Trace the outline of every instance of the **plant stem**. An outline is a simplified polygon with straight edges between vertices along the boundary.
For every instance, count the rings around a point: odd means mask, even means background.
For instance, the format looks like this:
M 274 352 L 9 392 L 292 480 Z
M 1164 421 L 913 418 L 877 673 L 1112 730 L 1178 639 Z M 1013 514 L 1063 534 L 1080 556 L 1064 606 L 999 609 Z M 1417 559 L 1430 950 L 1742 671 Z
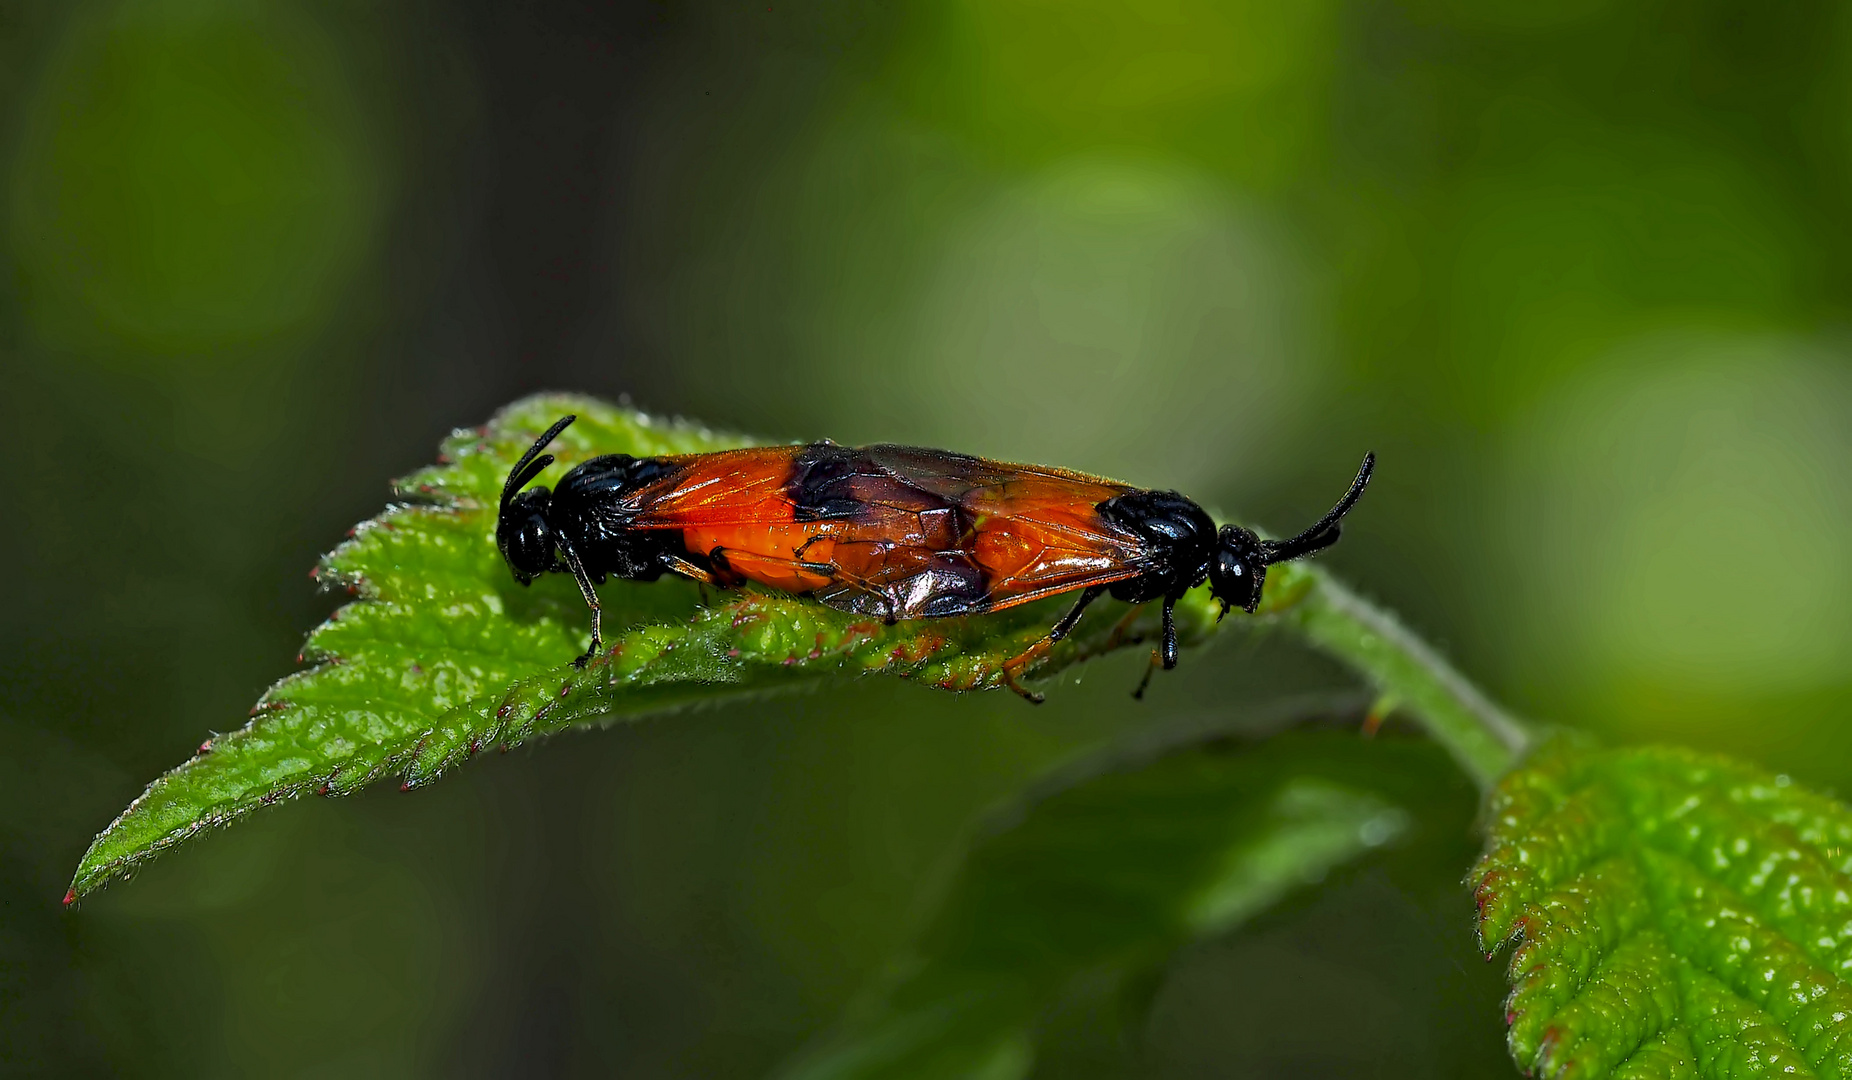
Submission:
M 1281 618 L 1319 648 L 1361 671 L 1382 692 L 1410 711 L 1436 740 L 1446 747 L 1483 790 L 1516 763 L 1535 739 L 1524 724 L 1502 710 L 1393 616 L 1350 591 L 1323 572 L 1307 567 L 1310 589 L 1281 613 Z

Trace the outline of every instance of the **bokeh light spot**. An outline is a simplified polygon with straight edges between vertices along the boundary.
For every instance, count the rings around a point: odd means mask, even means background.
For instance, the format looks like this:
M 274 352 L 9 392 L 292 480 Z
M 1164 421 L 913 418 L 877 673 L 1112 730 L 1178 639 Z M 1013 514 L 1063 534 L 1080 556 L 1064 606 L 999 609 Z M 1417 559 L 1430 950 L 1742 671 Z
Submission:
M 918 357 L 883 376 L 905 384 L 894 425 L 993 453 L 1097 469 L 1137 481 L 1191 489 L 1252 474 L 1264 448 L 1291 426 L 1321 367 L 1304 339 L 1293 263 L 1281 236 L 1207 184 L 1160 164 L 1084 158 L 1066 163 L 1007 190 L 951 228 L 940 264 L 930 274 L 916 313 Z
M 1513 161 L 1468 185 L 1459 195 L 1459 233 L 1444 240 L 1453 269 L 1446 302 L 1449 378 L 1441 383 L 1460 415 L 1484 419 L 1527 404 L 1576 372 L 1600 363 L 1615 343 L 1658 330 L 1702 323 L 1713 328 L 1777 325 L 1788 313 L 1798 268 L 1792 229 L 1761 179 L 1720 154 L 1674 139 L 1602 131 L 1568 138 L 1568 118 L 1516 101 L 1490 109 L 1500 145 L 1486 153 Z
M 1852 482 L 1843 466 L 1852 458 L 1852 381 L 1825 351 L 1788 339 L 1709 337 L 1658 338 L 1624 351 L 1550 401 L 1520 433 L 1506 480 L 1511 547 L 1503 577 L 1523 582 L 1517 625 L 1525 628 L 1528 663 L 1570 683 L 1628 700 L 1660 691 L 1735 696 L 1793 692 L 1840 682 L 1852 644 Z
M 1468 28 L 1521 33 L 1554 31 L 1598 20 L 1610 14 L 1619 6 L 1612 0 L 1558 0 L 1552 3 L 1536 3 L 1529 0 L 1414 0 L 1405 6 L 1420 17 Z
M 287 3 L 235 4 L 196 0 L 133 0 L 76 18 L 62 50 L 46 67 L 28 119 L 12 185 L 11 218 L 29 313 L 47 344 L 115 354 L 194 355 L 311 328 L 325 316 L 340 287 L 363 260 L 378 211 L 385 166 L 333 40 Z
M 904 66 L 920 110 L 953 117 L 951 123 L 994 155 L 1019 162 L 1044 162 L 1107 145 L 1138 147 L 1187 157 L 1251 183 L 1276 184 L 1299 163 L 1325 120 L 1320 107 L 1329 86 L 1338 25 L 1334 5 L 1322 0 L 1280 5 L 1249 0 L 1184 0 L 1147 4 L 1053 3 L 1046 0 L 977 0 L 947 9 L 947 34 L 915 46 L 914 64 Z

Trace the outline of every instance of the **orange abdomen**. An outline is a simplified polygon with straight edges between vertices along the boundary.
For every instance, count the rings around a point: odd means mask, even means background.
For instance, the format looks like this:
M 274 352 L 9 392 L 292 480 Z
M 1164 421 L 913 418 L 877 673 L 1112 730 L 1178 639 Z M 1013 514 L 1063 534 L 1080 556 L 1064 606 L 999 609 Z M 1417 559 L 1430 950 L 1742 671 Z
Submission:
M 819 538 L 818 526 L 829 523 L 789 523 L 779 524 L 693 526 L 683 530 L 684 545 L 691 555 L 712 563 L 717 578 L 724 581 L 731 575 L 776 589 L 798 593 L 809 592 L 832 583 L 828 574 L 803 570 L 804 563 L 828 565 L 834 554 L 835 542 L 826 536 Z

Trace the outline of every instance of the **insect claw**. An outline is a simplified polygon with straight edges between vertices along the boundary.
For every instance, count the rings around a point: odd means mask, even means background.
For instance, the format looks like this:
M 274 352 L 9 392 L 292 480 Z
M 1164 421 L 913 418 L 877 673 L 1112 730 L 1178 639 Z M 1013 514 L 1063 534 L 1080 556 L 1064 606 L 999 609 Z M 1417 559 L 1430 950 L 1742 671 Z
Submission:
M 1042 705 L 1045 700 L 1044 694 L 1027 689 L 1018 683 L 1013 673 L 1006 670 L 1004 676 L 1006 685 L 1031 705 Z
M 1024 653 L 1004 662 L 1001 671 L 1005 685 L 1010 689 L 1030 703 L 1038 705 L 1043 703 L 1044 698 L 1042 694 L 1030 690 L 1021 685 L 1017 678 L 1018 673 L 1024 670 L 1046 647 L 1044 642 L 1039 642 Z

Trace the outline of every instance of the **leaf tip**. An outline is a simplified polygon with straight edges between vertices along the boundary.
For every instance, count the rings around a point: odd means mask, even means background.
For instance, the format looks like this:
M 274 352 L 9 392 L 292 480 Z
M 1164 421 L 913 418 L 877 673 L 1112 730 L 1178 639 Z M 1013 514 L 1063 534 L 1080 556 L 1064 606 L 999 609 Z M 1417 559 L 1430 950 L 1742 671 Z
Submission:
M 75 888 L 68 889 L 62 899 L 62 906 L 67 907 L 71 906 L 77 899 Z

